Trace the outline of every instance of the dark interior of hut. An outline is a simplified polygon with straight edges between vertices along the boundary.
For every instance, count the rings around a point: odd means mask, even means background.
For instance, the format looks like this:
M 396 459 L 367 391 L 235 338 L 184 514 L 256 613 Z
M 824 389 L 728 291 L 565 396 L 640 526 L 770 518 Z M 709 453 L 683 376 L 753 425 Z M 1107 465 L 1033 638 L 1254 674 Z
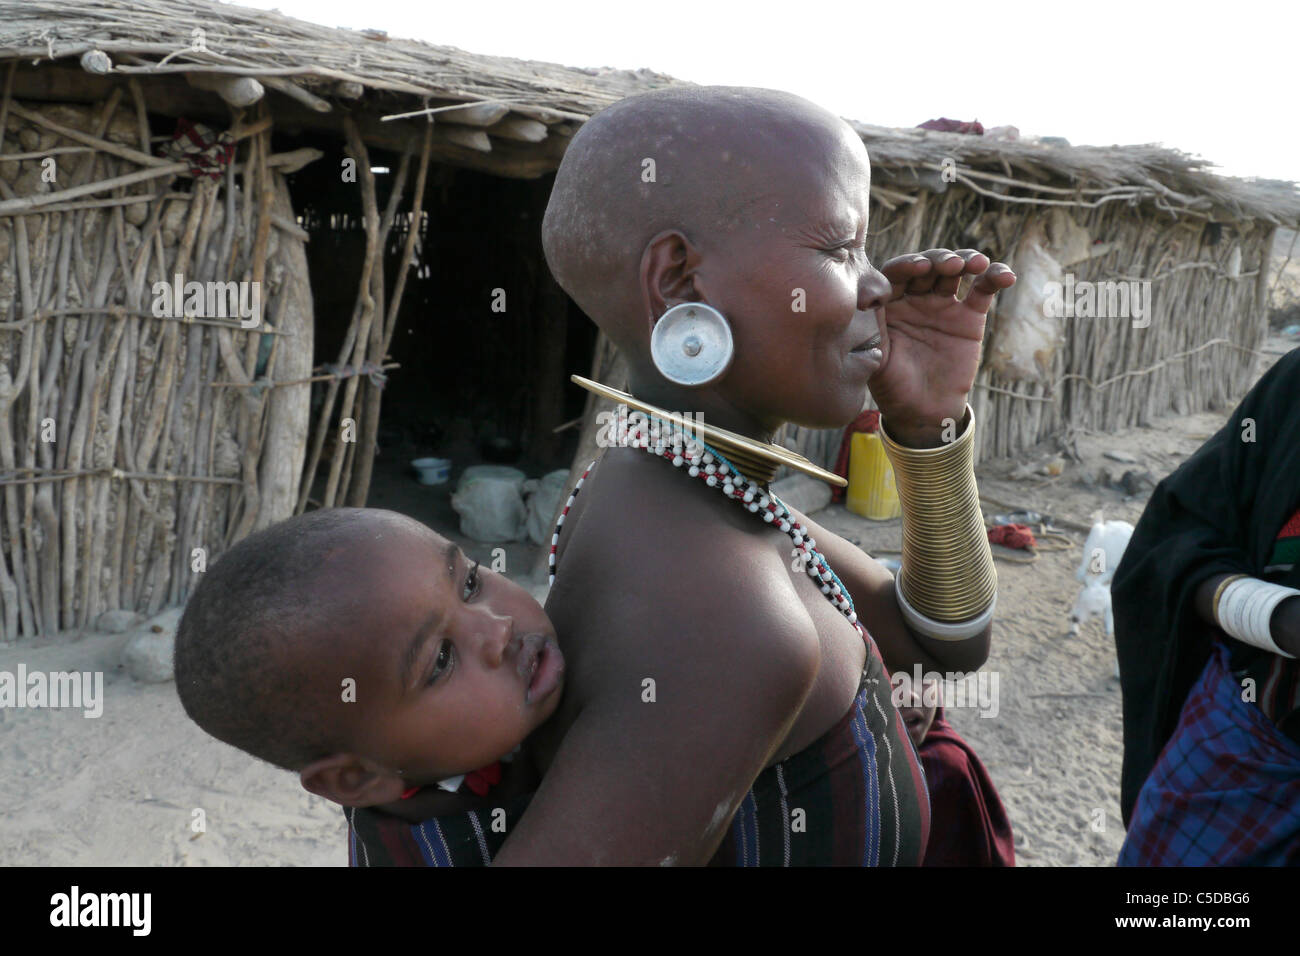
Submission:
M 533 180 L 509 179 L 431 162 L 425 194 L 421 228 L 386 361 L 400 366 L 386 371 L 376 456 L 366 505 L 404 512 L 443 531 L 458 524 L 449 500 L 459 475 L 472 464 L 509 464 L 533 478 L 569 466 L 579 438 L 579 428 L 555 429 L 582 416 L 586 394 L 567 380 L 571 373 L 590 374 L 597 329 L 552 280 L 542 253 L 539 227 L 554 176 Z M 315 316 L 314 366 L 338 362 L 356 303 L 365 250 L 361 185 L 341 181 L 345 152 L 327 147 L 326 155 L 288 178 L 294 209 L 310 237 L 307 248 Z M 384 255 L 386 296 L 394 290 L 406 236 L 415 161 Z M 401 156 L 372 149 L 370 157 L 381 215 L 389 199 Z M 452 462 L 446 484 L 421 485 L 411 461 L 433 457 Z M 329 461 L 323 457 L 310 497 L 320 503 Z M 324 144 L 276 136 L 276 151 Z M 313 383 L 313 430 L 328 382 Z M 337 434 L 337 402 L 330 434 Z

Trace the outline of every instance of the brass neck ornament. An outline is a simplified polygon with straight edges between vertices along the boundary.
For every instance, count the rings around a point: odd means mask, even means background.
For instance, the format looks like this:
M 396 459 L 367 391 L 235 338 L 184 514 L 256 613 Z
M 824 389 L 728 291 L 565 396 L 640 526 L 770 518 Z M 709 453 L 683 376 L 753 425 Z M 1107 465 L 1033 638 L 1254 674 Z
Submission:
M 676 426 L 715 447 L 733 463 L 745 476 L 762 485 L 767 485 L 774 479 L 779 467 L 783 465 L 837 487 L 847 487 L 847 479 L 819 467 L 802 455 L 770 442 L 760 442 L 729 430 L 710 425 L 692 416 L 688 418 L 638 399 L 630 394 L 577 375 L 571 375 L 571 381 L 590 392 Z

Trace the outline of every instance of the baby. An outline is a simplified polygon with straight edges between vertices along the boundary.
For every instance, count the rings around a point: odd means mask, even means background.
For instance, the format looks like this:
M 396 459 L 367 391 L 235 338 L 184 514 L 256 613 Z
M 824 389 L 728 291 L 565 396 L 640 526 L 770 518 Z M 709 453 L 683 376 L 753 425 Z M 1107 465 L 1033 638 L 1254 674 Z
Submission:
M 919 686 L 908 681 L 904 703 L 899 709 L 910 738 L 922 761 L 931 805 L 931 835 L 922 866 L 1014 866 L 1014 839 L 1008 817 L 989 773 L 972 748 L 945 719 L 940 685 L 932 678 L 926 678 Z
M 298 516 L 248 537 L 229 550 L 202 577 L 187 604 L 176 638 L 176 686 L 187 714 L 212 736 L 298 775 L 304 788 L 348 808 L 354 864 L 486 865 L 538 783 L 526 738 L 555 712 L 563 690 L 564 662 L 549 618 L 526 590 L 466 558 L 457 546 L 409 517 L 375 509 L 331 509 Z

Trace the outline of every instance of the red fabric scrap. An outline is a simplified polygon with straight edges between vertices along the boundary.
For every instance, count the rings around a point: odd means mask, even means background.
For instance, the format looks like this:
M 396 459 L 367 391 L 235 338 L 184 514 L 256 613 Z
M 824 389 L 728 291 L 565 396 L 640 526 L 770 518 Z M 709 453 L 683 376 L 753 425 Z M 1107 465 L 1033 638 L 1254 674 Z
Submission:
M 1001 545 L 1008 548 L 1029 550 L 1035 547 L 1036 541 L 1030 528 L 1022 524 L 1002 524 L 988 529 L 988 538 L 990 543 Z
M 487 766 L 465 774 L 461 787 L 466 788 L 480 797 L 486 796 L 492 787 L 500 783 L 502 776 L 501 762 L 497 761 Z M 409 799 L 422 790 L 422 786 L 413 786 L 402 792 L 399 799 Z
M 235 154 L 235 141 L 228 131 L 219 133 L 201 124 L 194 123 L 181 116 L 177 121 L 172 140 L 163 147 L 162 154 L 170 158 L 188 162 L 190 174 L 197 176 L 205 176 L 215 180 L 221 178 Z
M 488 766 L 466 774 L 464 785 L 477 795 L 481 797 L 486 795 L 492 786 L 499 784 L 502 776 L 502 769 L 499 761 Z

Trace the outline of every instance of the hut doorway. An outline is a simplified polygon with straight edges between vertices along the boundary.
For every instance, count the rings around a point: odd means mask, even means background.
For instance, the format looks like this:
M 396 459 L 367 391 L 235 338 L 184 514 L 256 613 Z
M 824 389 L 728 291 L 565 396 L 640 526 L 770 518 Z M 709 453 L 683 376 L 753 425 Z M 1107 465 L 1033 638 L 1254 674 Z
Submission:
M 554 175 L 532 180 L 503 178 L 436 162 L 429 169 L 413 259 L 385 364 L 380 420 L 366 505 L 403 512 L 445 533 L 458 532 L 459 520 L 450 505 L 450 494 L 464 468 L 481 463 L 510 464 L 534 478 L 569 466 L 578 444 L 579 428 L 555 429 L 584 415 L 585 393 L 568 382 L 569 373 L 588 374 L 596 342 L 596 328 L 553 281 L 543 257 L 539 229 Z M 289 180 L 298 219 L 311 237 L 307 247 L 316 317 L 315 367 L 337 361 L 351 323 L 366 247 L 360 187 L 340 180 L 346 154 L 337 147 Z M 395 288 L 410 221 L 410 198 L 403 198 L 384 251 L 385 289 Z M 400 155 L 370 150 L 379 209 L 385 209 L 394 186 Z M 434 486 L 421 485 L 410 462 L 429 456 L 452 461 L 448 483 Z M 325 478 L 324 468 L 318 470 L 307 507 L 320 505 Z M 327 383 L 313 384 L 313 423 Z M 328 434 L 340 435 L 337 420 Z

